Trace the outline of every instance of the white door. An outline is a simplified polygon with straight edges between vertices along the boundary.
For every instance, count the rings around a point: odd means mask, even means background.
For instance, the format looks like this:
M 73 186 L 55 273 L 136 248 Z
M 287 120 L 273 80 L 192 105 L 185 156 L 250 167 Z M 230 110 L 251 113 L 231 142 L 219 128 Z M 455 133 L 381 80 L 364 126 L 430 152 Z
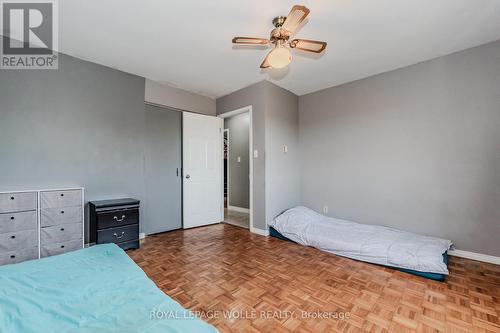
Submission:
M 189 228 L 221 222 L 223 218 L 223 207 L 222 198 L 223 194 L 222 167 L 222 132 L 223 122 L 221 118 L 184 112 L 183 117 L 183 219 L 183 228 Z

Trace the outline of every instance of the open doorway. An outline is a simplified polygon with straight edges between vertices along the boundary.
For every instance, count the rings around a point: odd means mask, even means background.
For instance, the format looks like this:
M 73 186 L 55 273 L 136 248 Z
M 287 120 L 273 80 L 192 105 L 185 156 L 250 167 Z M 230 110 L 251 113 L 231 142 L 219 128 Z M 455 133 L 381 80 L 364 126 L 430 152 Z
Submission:
M 233 225 L 244 228 L 251 229 L 252 185 L 252 161 L 251 142 L 252 138 L 251 131 L 251 108 L 246 108 L 220 115 L 224 121 L 223 152 L 224 164 L 224 222 Z

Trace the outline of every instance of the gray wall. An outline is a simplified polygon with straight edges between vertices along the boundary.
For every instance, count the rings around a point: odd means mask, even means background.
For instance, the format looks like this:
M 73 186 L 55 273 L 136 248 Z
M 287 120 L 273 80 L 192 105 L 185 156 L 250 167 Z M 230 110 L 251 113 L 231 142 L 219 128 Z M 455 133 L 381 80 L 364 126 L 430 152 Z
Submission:
M 458 249 L 500 256 L 500 41 L 408 67 L 299 97 L 300 122 L 301 190 L 303 204 L 321 212 L 324 205 L 329 205 L 329 215 L 364 223 L 388 225 L 410 231 L 453 239 Z
M 267 84 L 267 98 L 268 106 L 266 116 L 266 221 L 268 223 L 285 210 L 298 205 L 300 202 L 300 180 L 299 169 L 298 126 L 299 122 L 298 105 L 298 97 L 294 94 L 273 84 Z M 283 152 L 285 144 L 288 148 L 288 153 Z
M 228 185 L 229 195 L 229 205 L 244 208 L 249 208 L 249 127 L 250 117 L 249 113 L 245 113 L 224 119 L 224 128 L 229 130 L 229 150 L 228 171 L 229 181 Z M 240 162 L 237 161 L 239 156 Z
M 253 114 L 252 119 L 253 145 L 259 152 L 259 157 L 254 160 L 254 177 L 253 194 L 254 226 L 259 229 L 265 230 L 269 221 L 280 212 L 297 204 L 299 196 L 299 184 L 297 143 L 298 117 L 297 96 L 267 81 L 262 81 L 216 100 L 217 104 L 217 114 L 229 112 L 252 104 Z M 285 155 L 282 151 L 284 143 L 289 145 L 289 153 Z
M 160 105 L 176 109 L 211 115 L 216 115 L 216 101 L 211 98 L 166 85 L 147 79 L 146 78 L 145 87 L 145 95 L 144 100 L 149 103 Z
M 144 96 L 145 86 L 143 78 L 60 54 L 58 70 L 0 70 L 0 191 L 77 186 L 85 186 L 87 200 L 123 197 L 133 197 L 141 200 L 144 208 L 148 206 L 145 188 L 147 173 L 145 169 L 146 140 Z M 148 221 L 147 209 L 142 209 L 141 220 L 143 224 Z M 155 119 L 149 119 L 150 124 Z
M 217 113 L 218 115 L 251 105 L 252 107 L 252 119 L 253 149 L 258 150 L 259 154 L 258 158 L 254 158 L 253 163 L 253 220 L 255 227 L 262 230 L 266 229 L 265 201 L 265 161 L 266 157 L 265 152 L 265 123 L 266 103 L 263 97 L 265 95 L 266 83 L 263 81 L 227 95 L 216 100 L 217 106 Z

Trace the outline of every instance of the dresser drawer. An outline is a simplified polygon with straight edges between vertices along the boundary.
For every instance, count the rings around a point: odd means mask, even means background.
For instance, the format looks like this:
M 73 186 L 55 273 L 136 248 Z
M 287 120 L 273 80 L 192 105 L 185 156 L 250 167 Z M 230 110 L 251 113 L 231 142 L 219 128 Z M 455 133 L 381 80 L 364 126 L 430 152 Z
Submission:
M 99 230 L 109 228 L 119 227 L 128 225 L 137 224 L 139 223 L 139 211 L 138 207 L 133 209 L 118 210 L 98 212 L 97 214 L 97 229 Z
M 77 223 L 75 224 L 67 224 L 55 226 L 41 228 L 40 237 L 41 245 L 45 245 L 64 242 L 72 240 L 82 239 L 83 235 L 83 230 L 82 223 Z
M 57 208 L 77 206 L 82 206 L 82 190 L 64 190 L 62 191 L 48 191 L 40 193 L 40 201 L 42 209 L 47 208 Z
M 77 207 L 52 208 L 42 209 L 41 212 L 41 222 L 40 220 L 41 227 L 45 227 L 59 225 L 63 224 L 80 223 L 82 222 L 82 210 L 81 206 Z
M 22 193 L 6 193 L 0 194 L 0 213 L 18 212 L 20 211 L 37 210 L 37 192 L 24 192 Z
M 139 239 L 139 225 L 130 225 L 130 226 L 101 230 L 97 232 L 97 244 L 108 243 L 121 243 Z
M 9 213 L 0 214 L 0 234 L 18 231 L 36 229 L 37 227 L 37 215 L 36 211 L 25 211 L 27 212 Z
M 120 243 L 115 244 L 117 245 L 124 250 L 134 249 L 138 249 L 140 246 L 140 241 L 138 240 L 135 240 L 131 241 Z
M 41 248 L 41 258 L 60 254 L 72 251 L 83 248 L 83 242 L 80 238 L 80 240 L 73 240 L 66 242 L 59 243 L 46 245 L 42 245 Z
M 0 252 L 13 251 L 34 247 L 38 245 L 38 238 L 36 230 L 28 230 L 26 231 L 22 231 L 14 232 L 10 233 L 0 234 Z
M 0 254 L 0 265 L 19 263 L 27 260 L 36 259 L 38 258 L 38 247 L 33 247 L 27 249 L 10 252 Z

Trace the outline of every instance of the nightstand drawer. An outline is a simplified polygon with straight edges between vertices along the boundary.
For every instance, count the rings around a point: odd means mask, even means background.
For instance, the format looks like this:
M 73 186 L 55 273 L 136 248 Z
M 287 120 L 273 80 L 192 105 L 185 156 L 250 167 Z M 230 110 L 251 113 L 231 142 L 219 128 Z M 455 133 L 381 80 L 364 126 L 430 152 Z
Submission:
M 0 214 L 0 234 L 25 230 L 37 229 L 37 211 L 25 211 L 27 212 L 9 213 Z
M 97 229 L 100 230 L 110 228 L 120 227 L 139 223 L 139 209 L 135 208 L 133 209 L 117 210 L 111 211 L 99 212 L 95 215 L 97 215 Z
M 140 241 L 138 240 L 135 240 L 131 241 L 120 243 L 115 244 L 117 245 L 124 250 L 134 249 L 138 249 L 140 246 Z
M 126 242 L 134 240 L 138 240 L 139 236 L 139 225 L 137 224 L 123 227 L 101 230 L 97 232 L 97 244 L 110 243 L 119 243 Z
M 19 211 L 37 210 L 37 192 L 23 192 L 21 193 L 6 193 L 0 194 L 0 213 L 21 212 Z

